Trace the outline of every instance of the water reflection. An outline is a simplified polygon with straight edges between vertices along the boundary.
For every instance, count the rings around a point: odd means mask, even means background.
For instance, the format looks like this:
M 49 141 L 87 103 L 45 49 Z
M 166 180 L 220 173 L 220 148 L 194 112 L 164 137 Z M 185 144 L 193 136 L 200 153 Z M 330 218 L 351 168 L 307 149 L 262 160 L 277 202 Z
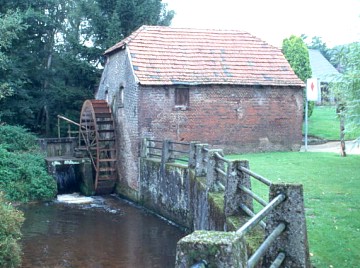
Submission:
M 113 197 L 106 197 L 106 199 L 98 198 L 96 204 L 82 205 L 67 205 L 54 202 L 40 205 L 29 205 L 22 208 L 25 214 L 26 220 L 23 226 L 23 237 L 22 241 L 24 253 L 22 267 L 92 267 L 96 268 L 109 267 L 174 267 L 176 243 L 185 233 L 176 227 L 162 220 L 155 216 L 133 206 L 123 200 Z

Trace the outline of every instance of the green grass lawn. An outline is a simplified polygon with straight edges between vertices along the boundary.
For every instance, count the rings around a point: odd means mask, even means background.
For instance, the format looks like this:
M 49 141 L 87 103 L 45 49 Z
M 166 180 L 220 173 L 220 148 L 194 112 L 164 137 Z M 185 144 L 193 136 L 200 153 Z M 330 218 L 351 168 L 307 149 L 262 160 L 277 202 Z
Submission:
M 335 106 L 315 106 L 312 116 L 309 118 L 308 127 L 308 135 L 311 135 L 323 138 L 329 140 L 340 140 L 340 128 L 339 119 L 337 115 Z M 345 134 L 345 140 L 352 140 L 360 136 L 360 130 L 355 132 L 350 132 Z M 305 126 L 303 126 L 303 133 L 305 133 Z
M 268 178 L 273 182 L 299 183 L 303 184 L 307 222 L 308 237 L 310 249 L 311 261 L 314 267 L 360 267 L 360 167 L 360 155 L 354 155 L 343 157 L 333 153 L 321 153 L 278 152 L 274 153 L 264 153 L 229 156 L 232 158 L 249 160 L 251 170 Z

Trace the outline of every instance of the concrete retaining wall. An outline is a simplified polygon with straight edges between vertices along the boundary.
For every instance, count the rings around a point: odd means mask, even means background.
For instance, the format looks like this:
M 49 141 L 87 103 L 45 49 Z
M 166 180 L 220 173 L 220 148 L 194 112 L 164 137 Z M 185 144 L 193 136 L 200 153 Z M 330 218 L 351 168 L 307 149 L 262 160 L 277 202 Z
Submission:
M 148 208 L 153 210 L 167 218 L 185 227 L 190 228 L 192 224 L 192 219 L 190 205 L 190 185 L 189 172 L 188 168 L 177 164 L 167 163 L 163 169 L 160 160 L 151 160 L 141 159 L 141 174 L 140 189 L 141 202 Z
M 248 162 L 239 160 L 231 161 L 224 158 L 221 150 L 209 150 L 207 144 L 189 144 L 189 162 L 187 166 L 173 162 L 177 157 L 171 154 L 177 151 L 173 146 L 176 142 L 164 141 L 162 147 L 162 153 L 161 158 L 151 158 L 149 150 L 142 148 L 142 157 L 140 163 L 140 191 L 141 201 L 145 207 L 149 208 L 169 219 L 195 232 L 178 241 L 176 267 L 189 267 L 197 263 L 205 263 L 210 267 L 247 267 L 249 261 L 255 263 L 255 267 L 269 267 L 281 251 L 285 254 L 284 267 L 310 267 L 302 186 L 296 185 L 273 184 L 265 178 L 261 178 L 266 185 L 270 185 L 269 194 L 270 201 L 282 192 L 286 199 L 276 207 L 271 209 L 266 219 L 266 228 L 255 223 L 245 235 L 237 230 L 248 223 L 251 218 L 240 208 L 240 204 L 246 205 L 253 213 L 253 198 L 244 192 L 244 187 L 251 190 L 251 183 L 250 176 L 259 176 L 250 171 Z M 263 253 L 257 252 L 267 236 L 271 236 L 280 223 L 285 226 L 276 243 L 269 242 L 269 249 Z M 155 148 L 151 140 L 147 148 Z M 252 257 L 257 255 L 261 255 L 256 261 Z M 145 141 L 142 146 L 147 146 Z
M 140 202 L 146 207 L 190 230 L 224 230 L 226 224 L 226 220 L 223 207 L 224 203 L 223 201 L 224 197 L 223 193 L 210 193 L 206 186 L 206 177 L 196 177 L 194 171 L 183 165 L 174 163 L 166 163 L 163 169 L 161 160 L 155 159 L 141 159 L 141 166 L 140 170 L 141 174 L 140 187 Z

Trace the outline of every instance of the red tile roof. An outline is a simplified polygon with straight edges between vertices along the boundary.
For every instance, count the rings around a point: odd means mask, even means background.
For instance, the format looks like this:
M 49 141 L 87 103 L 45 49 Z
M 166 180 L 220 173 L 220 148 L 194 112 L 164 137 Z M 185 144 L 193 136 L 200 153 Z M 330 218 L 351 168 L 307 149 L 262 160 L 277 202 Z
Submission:
M 213 30 L 173 28 L 161 26 L 143 26 L 123 40 L 107 50 L 104 54 L 110 54 L 128 46 L 133 67 L 140 84 L 147 85 L 197 84 L 223 84 L 246 85 L 295 86 L 304 86 L 303 82 L 295 75 L 280 49 L 274 47 L 246 32 L 231 30 Z

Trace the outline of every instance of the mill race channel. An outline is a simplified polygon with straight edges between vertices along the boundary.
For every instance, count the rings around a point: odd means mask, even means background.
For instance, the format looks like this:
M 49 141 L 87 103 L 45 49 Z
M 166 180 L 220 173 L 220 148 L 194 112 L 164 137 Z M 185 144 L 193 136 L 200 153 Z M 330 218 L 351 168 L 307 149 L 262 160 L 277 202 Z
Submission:
M 174 267 L 177 241 L 186 234 L 183 230 L 147 211 L 115 196 L 108 196 L 104 197 L 95 197 L 93 202 L 89 204 L 65 204 L 56 201 L 38 204 L 23 205 L 20 209 L 24 212 L 26 219 L 22 229 L 23 237 L 21 241 L 24 253 L 22 267 L 55 267 L 59 268 L 66 267 L 83 267 L 96 268 L 115 267 L 119 268 L 166 267 Z

